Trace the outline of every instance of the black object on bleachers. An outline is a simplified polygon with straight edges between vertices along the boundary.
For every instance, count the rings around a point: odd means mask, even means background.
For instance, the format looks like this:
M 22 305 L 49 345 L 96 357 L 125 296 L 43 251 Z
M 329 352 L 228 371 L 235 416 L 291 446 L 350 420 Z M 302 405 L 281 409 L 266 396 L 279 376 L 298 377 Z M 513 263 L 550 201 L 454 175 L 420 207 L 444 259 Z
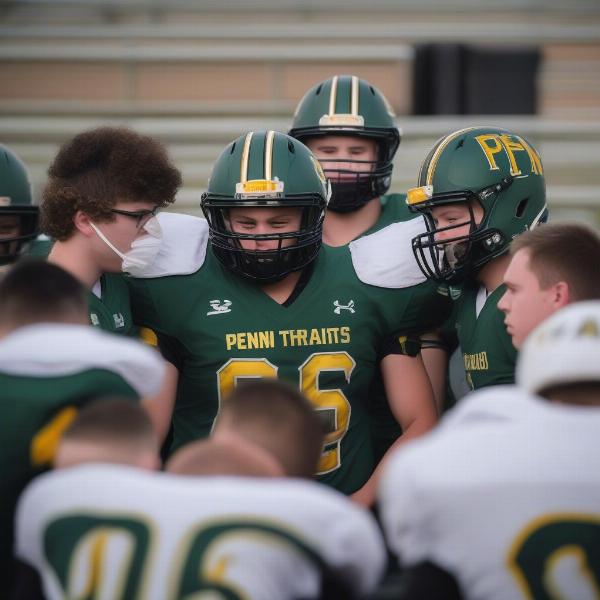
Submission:
M 413 72 L 413 115 L 502 114 L 535 114 L 537 107 L 537 75 L 540 62 L 540 51 L 537 47 L 506 48 L 469 46 L 462 44 L 425 44 L 416 48 Z

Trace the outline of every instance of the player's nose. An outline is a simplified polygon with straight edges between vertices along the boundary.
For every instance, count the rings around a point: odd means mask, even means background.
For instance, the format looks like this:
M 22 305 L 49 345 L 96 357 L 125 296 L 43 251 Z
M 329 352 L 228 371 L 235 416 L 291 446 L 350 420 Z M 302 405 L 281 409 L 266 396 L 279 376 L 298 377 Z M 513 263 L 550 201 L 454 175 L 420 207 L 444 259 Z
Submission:
M 508 292 L 505 292 L 501 297 L 497 305 L 499 310 L 506 313 L 508 311 L 509 307 L 508 296 Z
M 452 237 L 452 232 L 448 230 L 444 231 L 444 230 L 440 231 L 437 231 L 434 236 L 436 242 L 442 242 Z M 440 227 L 439 225 L 436 227 Z
M 256 240 L 255 242 L 257 251 L 258 250 L 271 250 L 276 248 L 277 244 L 277 240 Z

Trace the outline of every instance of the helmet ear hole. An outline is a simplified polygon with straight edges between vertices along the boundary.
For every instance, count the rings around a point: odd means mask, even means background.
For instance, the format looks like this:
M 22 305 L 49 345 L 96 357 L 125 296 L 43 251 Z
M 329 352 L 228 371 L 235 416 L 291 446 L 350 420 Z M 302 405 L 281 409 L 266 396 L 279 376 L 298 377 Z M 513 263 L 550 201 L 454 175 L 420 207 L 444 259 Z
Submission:
M 234 142 L 231 146 L 230 154 L 233 155 L 236 147 L 236 142 Z
M 522 218 L 525 212 L 528 202 L 528 198 L 521 200 L 518 204 L 516 208 L 515 215 L 518 218 Z
M 288 142 L 288 148 L 290 152 L 291 153 L 295 153 L 295 147 L 292 141 L 290 139 Z

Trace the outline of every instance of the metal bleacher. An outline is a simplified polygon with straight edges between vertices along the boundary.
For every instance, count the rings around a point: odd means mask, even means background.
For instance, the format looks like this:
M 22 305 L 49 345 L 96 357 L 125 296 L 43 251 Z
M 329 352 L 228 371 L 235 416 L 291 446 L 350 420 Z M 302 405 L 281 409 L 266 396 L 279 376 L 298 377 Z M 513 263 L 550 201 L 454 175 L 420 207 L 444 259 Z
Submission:
M 600 3 L 594 0 L 571 0 L 567 3 L 550 0 L 489 0 L 484 3 L 471 0 L 369 0 L 304 0 L 221 0 L 14 0 L 0 2 L 0 141 L 11 146 L 31 168 L 37 195 L 44 184 L 46 168 L 59 145 L 76 132 L 102 124 L 123 124 L 162 140 L 183 172 L 184 184 L 176 208 L 195 213 L 213 161 L 224 144 L 248 129 L 269 128 L 287 131 L 295 104 L 309 85 L 335 73 L 350 72 L 365 78 L 382 89 L 397 112 L 404 139 L 397 154 L 393 190 L 402 191 L 414 183 L 420 161 L 438 136 L 466 124 L 498 124 L 524 133 L 539 147 L 545 164 L 550 202 L 558 216 L 576 216 L 600 226 L 600 25 Z M 438 41 L 467 43 L 498 47 L 539 46 L 542 58 L 538 82 L 538 116 L 511 116 L 411 117 L 412 69 L 415 45 Z

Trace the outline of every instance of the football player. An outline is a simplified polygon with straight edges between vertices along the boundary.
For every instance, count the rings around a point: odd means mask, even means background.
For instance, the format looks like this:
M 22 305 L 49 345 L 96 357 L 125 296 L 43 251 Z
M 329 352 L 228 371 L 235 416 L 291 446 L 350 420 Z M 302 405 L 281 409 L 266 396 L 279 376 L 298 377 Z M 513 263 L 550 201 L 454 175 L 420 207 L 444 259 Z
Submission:
M 54 241 L 48 259 L 77 277 L 89 291 L 89 318 L 92 325 L 117 334 L 137 336 L 139 332 L 133 325 L 128 288 L 122 273 L 135 274 L 153 262 L 161 243 L 161 230 L 155 215 L 162 208 L 174 202 L 176 192 L 181 183 L 181 174 L 171 163 L 164 147 L 154 139 L 124 128 L 103 127 L 78 134 L 62 146 L 49 169 L 49 180 L 44 191 L 40 212 L 42 230 Z M 169 363 L 163 388 L 152 403 L 153 419 L 162 439 L 169 429 L 175 396 L 177 372 Z
M 318 470 L 320 478 L 346 493 L 353 493 L 365 486 L 365 503 L 374 500 L 374 485 L 370 478 L 375 466 L 369 437 L 367 413 L 368 388 L 380 357 L 391 403 L 408 439 L 430 428 L 436 420 L 429 383 L 417 350 L 413 351 L 405 336 L 421 325 L 430 297 L 430 287 L 413 285 L 424 281 L 409 250 L 376 263 L 347 248 L 321 248 L 321 229 L 329 194 L 327 181 L 317 160 L 303 144 L 284 134 L 271 132 L 250 132 L 228 145 L 217 160 L 201 204 L 207 221 L 188 218 L 190 232 L 186 232 L 180 215 L 160 215 L 166 239 L 154 265 L 146 272 L 146 279 L 133 279 L 133 304 L 136 321 L 156 332 L 165 356 L 179 368 L 180 380 L 173 424 L 171 451 L 189 441 L 208 435 L 223 399 L 244 379 L 278 377 L 294 383 L 307 396 L 327 424 L 329 432 Z M 395 266 L 386 276 L 397 289 L 386 289 L 364 284 L 378 267 Z M 388 345 L 404 344 L 406 355 L 385 354 Z M 195 240 L 194 246 L 182 244 L 182 240 Z M 166 232 L 174 228 L 173 240 Z
M 158 436 L 148 415 L 142 406 L 125 397 L 111 396 L 92 401 L 82 407 L 72 422 L 60 436 L 53 461 L 54 469 L 72 468 L 87 463 L 95 463 L 127 465 L 141 469 L 154 470 L 160 466 Z M 44 596 L 40 576 L 32 566 L 18 559 L 15 566 L 15 583 L 12 598 L 40 598 Z
M 289 134 L 307 145 L 320 162 L 331 185 L 332 192 L 323 228 L 323 243 L 333 246 L 345 245 L 362 235 L 377 231 L 390 224 L 415 217 L 407 209 L 404 194 L 385 195 L 391 184 L 394 157 L 400 143 L 400 132 L 396 126 L 394 112 L 384 95 L 367 81 L 348 75 L 338 75 L 321 82 L 309 89 L 298 105 Z
M 0 568 L 3 590 L 9 590 L 12 518 L 17 496 L 31 477 L 50 467 L 60 434 L 73 419 L 79 408 L 95 397 L 119 393 L 135 401 L 141 398 L 149 413 L 153 410 L 151 397 L 157 393 L 163 383 L 165 372 L 164 362 L 156 352 L 135 341 L 114 336 L 91 328 L 88 323 L 87 292 L 75 278 L 60 268 L 43 260 L 22 260 L 7 271 L 0 283 L 0 401 L 4 416 L 0 421 L 0 517 Z
M 448 134 L 437 142 L 421 165 L 417 187 L 408 191 L 407 200 L 410 209 L 425 216 L 428 231 L 413 238 L 413 251 L 422 270 L 430 279 L 450 285 L 450 294 L 456 301 L 454 313 L 458 340 L 463 356 L 467 380 L 472 389 L 514 382 L 516 351 L 504 326 L 502 313 L 497 305 L 505 290 L 503 278 L 510 259 L 508 249 L 513 238 L 545 221 L 549 215 L 546 203 L 544 174 L 540 156 L 531 143 L 516 133 L 492 127 L 471 127 Z
M 307 145 L 321 164 L 331 184 L 332 193 L 323 225 L 323 243 L 335 247 L 349 244 L 358 238 L 382 231 L 380 235 L 374 236 L 370 242 L 376 252 L 372 260 L 380 260 L 381 255 L 398 252 L 398 231 L 389 225 L 414 219 L 415 215 L 408 210 L 405 194 L 387 194 L 391 182 L 394 157 L 400 143 L 400 132 L 396 125 L 393 109 L 383 94 L 367 81 L 351 75 L 337 75 L 319 83 L 308 90 L 297 107 L 289 134 Z M 373 432 L 377 456 L 381 456 L 401 433 L 401 429 L 391 412 L 380 379 L 377 375 L 370 394 Z M 423 349 L 423 359 L 432 383 L 438 407 L 442 404 L 445 377 L 446 353 L 439 345 L 430 343 L 438 338 L 430 331 L 425 337 L 428 342 Z M 430 325 L 440 324 L 449 305 L 445 298 L 436 297 L 437 289 L 432 287 L 432 301 L 440 304 L 432 312 L 439 316 L 438 323 L 430 321 Z M 425 230 L 422 219 L 415 219 L 412 236 Z M 404 235 L 411 235 L 404 226 L 402 230 Z
M 381 513 L 388 542 L 406 568 L 429 561 L 428 581 L 412 582 L 431 585 L 433 579 L 447 582 L 447 573 L 453 574 L 465 599 L 488 598 L 512 600 L 531 598 L 594 598 L 600 588 L 600 445 L 597 433 L 600 426 L 600 301 L 574 303 L 556 312 L 529 335 L 519 355 L 516 377 L 518 386 L 503 386 L 482 390 L 461 401 L 436 431 L 401 450 L 389 462 L 380 487 Z M 422 597 L 416 587 L 401 597 Z M 443 589 L 432 597 L 448 597 Z
M 213 439 L 195 442 L 179 450 L 170 461 L 167 473 L 154 473 L 121 465 L 85 465 L 52 473 L 36 479 L 21 498 L 17 519 L 18 538 L 16 548 L 19 559 L 39 571 L 47 600 L 88 596 L 107 598 L 145 598 L 152 599 L 206 597 L 257 600 L 293 600 L 299 598 L 355 598 L 373 590 L 383 571 L 385 556 L 382 537 L 372 516 L 337 492 L 305 480 L 274 477 L 273 463 L 231 440 L 226 441 Z M 17 594 L 14 599 L 31 597 Z M 315 457 L 314 448 L 307 451 Z
M 5 265 L 12 263 L 19 256 L 27 251 L 28 247 L 38 234 L 38 207 L 32 203 L 32 196 L 31 185 L 28 172 L 22 161 L 8 148 L 0 143 L 0 269 Z
M 222 439 L 241 438 L 260 448 L 277 460 L 286 476 L 312 478 L 315 474 L 322 447 L 324 426 L 312 404 L 296 389 L 285 382 L 273 379 L 265 379 L 245 383 L 233 391 L 222 405 L 213 430 L 213 438 L 218 440 Z M 310 452 L 311 447 L 316 453 Z
M 597 232 L 581 224 L 560 223 L 545 225 L 524 233 L 514 240 L 510 248 L 511 260 L 504 275 L 505 292 L 497 306 L 504 314 L 505 325 L 515 347 L 519 349 L 530 332 L 546 318 L 565 305 L 582 300 L 600 300 L 600 239 Z
M 73 274 L 90 290 L 90 320 L 92 324 L 105 330 L 128 335 L 133 333 L 127 285 L 119 273 L 134 273 L 153 261 L 160 245 L 161 231 L 155 217 L 157 211 L 173 202 L 181 180 L 181 174 L 170 162 L 164 148 L 153 139 L 123 128 L 104 127 L 78 134 L 62 146 L 49 169 L 49 178 L 41 204 L 41 223 L 43 231 L 55 241 L 47 259 Z

